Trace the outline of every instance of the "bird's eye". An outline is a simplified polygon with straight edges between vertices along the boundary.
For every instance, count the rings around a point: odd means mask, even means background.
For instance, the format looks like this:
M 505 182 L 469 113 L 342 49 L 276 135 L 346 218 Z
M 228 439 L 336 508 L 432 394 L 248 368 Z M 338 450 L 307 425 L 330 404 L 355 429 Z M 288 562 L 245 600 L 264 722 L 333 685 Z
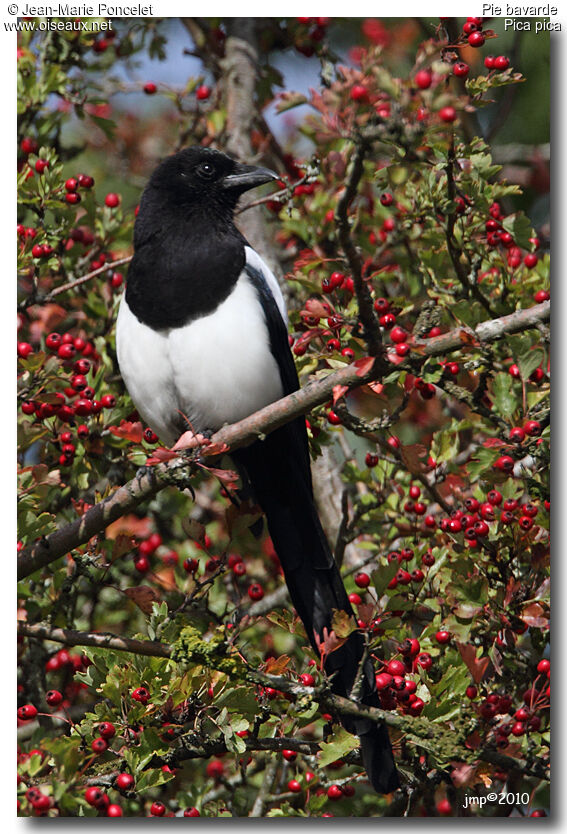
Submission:
M 204 178 L 209 179 L 214 175 L 215 169 L 213 165 L 209 162 L 202 162 L 197 168 L 197 174 Z

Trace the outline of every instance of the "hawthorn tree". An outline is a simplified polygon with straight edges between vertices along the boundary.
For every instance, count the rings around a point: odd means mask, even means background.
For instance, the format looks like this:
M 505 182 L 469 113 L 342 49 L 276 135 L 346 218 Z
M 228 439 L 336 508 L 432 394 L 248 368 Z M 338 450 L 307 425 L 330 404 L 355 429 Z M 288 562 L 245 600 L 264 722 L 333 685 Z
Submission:
M 18 236 L 19 533 L 18 808 L 25 816 L 543 816 L 549 803 L 549 372 L 548 361 L 549 271 L 546 218 L 534 229 L 529 214 L 543 165 L 540 147 L 508 181 L 496 161 L 502 114 L 514 113 L 516 90 L 531 83 L 516 63 L 518 40 L 500 55 L 498 33 L 480 18 L 407 20 L 233 19 L 113 20 L 111 32 L 27 31 L 18 36 Z M 131 256 L 136 201 L 147 176 L 162 155 L 200 142 L 281 171 L 280 188 L 241 205 L 238 223 L 281 278 L 291 311 L 290 339 L 303 389 L 237 424 L 225 427 L 200 448 L 166 449 L 135 413 L 117 369 L 113 327 Z M 358 619 L 336 612 L 324 654 L 358 627 L 375 661 L 380 710 L 333 696 L 289 600 L 276 555 L 266 534 L 251 535 L 259 508 L 231 503 L 237 475 L 220 464 L 223 455 L 300 414 L 306 414 L 320 511 Z M 357 738 L 341 728 L 339 716 L 363 712 L 389 726 L 403 785 L 386 798 L 373 793 L 362 770 Z M 186 47 L 202 69 L 173 85 L 124 79 L 140 59 L 173 60 L 168 40 L 173 30 L 186 32 Z M 320 69 L 320 82 L 306 93 L 286 89 L 278 65 L 308 59 Z M 287 139 L 270 128 L 265 109 L 274 104 L 279 114 L 302 105 Z M 134 113 L 124 95 L 142 91 L 162 108 Z

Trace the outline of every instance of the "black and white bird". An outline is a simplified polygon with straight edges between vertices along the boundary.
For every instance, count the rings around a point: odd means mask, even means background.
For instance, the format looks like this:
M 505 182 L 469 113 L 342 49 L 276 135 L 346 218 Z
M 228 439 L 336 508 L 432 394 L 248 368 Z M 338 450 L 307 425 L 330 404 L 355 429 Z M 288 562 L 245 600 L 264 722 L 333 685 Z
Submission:
M 188 427 L 197 432 L 214 431 L 245 417 L 300 387 L 288 340 L 286 307 L 274 274 L 236 228 L 233 216 L 239 197 L 248 190 L 279 178 L 268 169 L 242 164 L 215 150 L 192 146 L 165 159 L 152 174 L 141 200 L 134 233 L 134 253 L 117 321 L 117 354 L 122 377 L 139 413 L 161 440 L 171 446 Z M 293 602 L 314 648 L 326 629 L 330 631 L 333 609 L 354 613 L 319 520 L 313 497 L 305 419 L 301 416 L 248 447 L 231 454 L 253 497 L 266 515 L 268 527 Z M 365 660 L 358 674 L 364 652 L 363 637 L 355 631 L 344 645 L 326 657 L 325 667 L 335 693 L 348 697 L 358 675 L 360 701 L 369 706 L 379 705 L 372 662 Z M 345 726 L 360 736 L 363 761 L 373 787 L 380 792 L 390 792 L 400 785 L 386 728 L 364 719 L 344 719 Z

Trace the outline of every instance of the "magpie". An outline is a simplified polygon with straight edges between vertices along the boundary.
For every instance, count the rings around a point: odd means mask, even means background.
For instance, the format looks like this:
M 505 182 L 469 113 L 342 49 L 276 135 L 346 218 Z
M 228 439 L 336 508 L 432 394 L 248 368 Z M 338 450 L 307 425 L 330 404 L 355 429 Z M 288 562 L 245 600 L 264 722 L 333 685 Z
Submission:
M 189 428 L 196 432 L 214 432 L 249 415 L 300 387 L 288 339 L 286 306 L 275 276 L 234 225 L 234 210 L 243 192 L 280 178 L 270 170 L 237 162 L 218 150 L 195 146 L 169 156 L 156 167 L 142 195 L 134 228 L 134 253 L 118 315 L 116 335 L 118 361 L 123 380 L 140 415 L 165 444 L 171 445 Z M 331 629 L 335 609 L 354 617 L 348 596 L 321 525 L 314 502 L 305 418 L 299 417 L 249 446 L 230 453 L 255 501 L 262 508 L 292 601 L 315 651 Z M 349 697 L 354 686 L 362 705 L 379 706 L 373 665 L 366 656 L 363 636 L 355 630 L 341 647 L 328 654 L 323 663 L 334 693 Z M 397 789 L 399 782 L 386 726 L 361 718 L 344 718 L 345 727 L 360 736 L 363 761 L 372 785 L 381 794 Z

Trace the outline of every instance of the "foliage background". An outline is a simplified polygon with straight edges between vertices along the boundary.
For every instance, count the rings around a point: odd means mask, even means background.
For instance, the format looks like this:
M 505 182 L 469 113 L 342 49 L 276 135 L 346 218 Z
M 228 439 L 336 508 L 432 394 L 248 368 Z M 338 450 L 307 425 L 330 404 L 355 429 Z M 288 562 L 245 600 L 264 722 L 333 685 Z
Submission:
M 161 31 L 178 48 L 184 31 L 179 22 L 168 21 L 163 25 L 135 33 L 134 40 L 145 37 L 145 49 L 135 53 L 130 61 L 117 61 L 113 47 L 103 53 L 89 53 L 86 58 L 93 91 L 101 98 L 101 106 L 86 119 L 78 119 L 74 116 L 62 118 L 61 147 L 85 146 L 85 151 L 71 157 L 54 175 L 59 182 L 81 170 L 87 171 L 95 177 L 94 200 L 90 204 L 88 196 L 83 205 L 94 214 L 96 205 L 100 207 L 107 192 L 119 192 L 122 200 L 118 224 L 112 211 L 96 209 L 99 233 L 108 230 L 113 235 L 112 250 L 119 255 L 127 251 L 130 242 L 132 213 L 148 173 L 153 169 L 156 159 L 176 145 L 179 112 L 173 96 L 161 82 L 163 67 L 169 75 L 173 64 L 171 56 L 162 65 L 156 61 L 149 64 L 144 52 L 154 37 L 152 50 L 160 49 Z M 498 135 L 495 146 L 517 144 L 513 158 L 505 164 L 504 175 L 512 182 L 519 182 L 525 187 L 523 196 L 509 197 L 507 214 L 520 209 L 525 210 L 544 241 L 548 230 L 548 202 L 547 193 L 549 181 L 545 157 L 541 158 L 542 149 L 548 138 L 549 111 L 548 100 L 549 83 L 548 42 L 544 37 L 532 38 L 523 35 L 518 41 L 518 67 L 529 80 L 519 88 L 511 114 Z M 103 591 L 98 587 L 93 598 L 91 590 L 83 588 L 76 601 L 76 609 L 64 604 L 54 614 L 53 603 L 64 582 L 65 569 L 61 569 L 52 591 L 46 586 L 46 596 L 39 598 L 35 586 L 27 605 L 29 617 L 50 620 L 53 625 L 65 625 L 92 631 L 100 629 L 131 635 L 138 631 L 152 636 L 152 630 L 165 642 L 174 641 L 179 630 L 163 624 L 164 611 L 154 612 L 155 622 L 147 632 L 147 617 L 143 610 L 135 605 L 136 599 L 126 607 L 123 603 L 124 595 L 112 585 L 136 584 L 138 577 L 131 561 Z M 185 765 L 188 770 L 178 777 L 182 790 L 165 787 L 162 793 L 156 782 L 168 782 L 170 778 L 161 771 L 150 771 L 154 776 L 140 775 L 136 783 L 141 796 L 127 800 L 124 804 L 129 813 L 141 815 L 147 812 L 149 800 L 158 797 L 172 799 L 183 807 L 201 802 L 204 790 L 215 790 L 208 785 L 202 766 L 196 769 Z M 154 529 L 152 525 L 163 525 L 164 538 L 173 541 L 179 552 L 180 559 L 196 556 L 195 547 L 188 542 L 178 520 L 186 513 L 183 507 L 184 499 L 171 489 L 154 499 L 151 509 L 152 522 L 131 520 L 128 529 L 117 528 L 117 532 L 144 539 Z M 391 29 L 394 34 L 395 48 L 388 60 L 388 69 L 402 77 L 408 77 L 412 69 L 416 48 L 422 37 L 421 27 L 434 29 L 438 22 L 432 19 L 422 19 L 420 23 L 405 21 L 386 21 L 386 30 Z M 107 473 L 110 462 L 109 452 L 121 456 L 128 448 L 128 443 L 106 434 L 104 443 L 108 445 L 101 466 L 79 451 L 73 464 L 77 480 L 76 501 L 80 496 L 80 492 L 93 482 L 94 474 Z M 111 331 L 113 294 L 107 283 L 100 282 L 98 290 L 82 294 L 80 305 L 95 322 L 100 337 Z M 105 421 L 105 426 L 119 423 L 122 418 L 130 416 L 131 406 L 121 394 L 120 384 L 113 374 L 112 355 L 107 362 L 104 358 L 103 342 L 96 342 L 97 350 L 103 355 L 102 372 L 96 392 L 108 389 L 120 394 L 117 405 Z M 259 579 L 271 588 L 275 578 L 266 567 L 265 554 L 250 552 L 250 543 L 242 531 L 238 531 L 229 546 L 245 553 L 248 576 Z M 360 27 L 363 21 L 349 21 L 332 22 L 328 30 L 331 49 L 347 56 L 349 47 L 361 41 Z M 56 773 L 62 768 L 66 778 L 71 778 L 82 754 L 80 744 L 69 745 L 68 741 L 61 741 L 46 747 L 54 757 Z M 419 399 L 402 418 L 396 430 L 405 445 L 413 445 L 427 435 L 427 427 L 419 427 L 419 412 L 425 409 Z M 259 624 L 253 631 L 253 643 L 263 637 L 268 641 L 263 648 L 278 657 L 295 651 L 294 642 L 284 628 L 277 631 L 270 629 L 274 636 L 272 646 L 265 625 Z M 440 775 L 433 786 L 428 785 L 422 797 L 424 805 L 415 807 L 417 812 L 435 813 L 436 803 L 442 800 L 447 791 L 456 808 L 455 785 L 450 783 Z M 457 661 L 458 655 L 454 647 L 444 652 L 433 652 L 443 658 L 440 670 L 448 673 L 453 666 L 459 671 L 448 680 L 454 688 L 452 694 L 461 697 L 466 684 L 470 682 L 466 667 Z M 381 801 L 362 789 L 362 796 L 351 800 L 343 799 L 342 814 L 354 816 L 388 812 Z M 284 121 L 287 127 L 275 132 L 290 153 L 307 156 L 310 152 L 310 146 L 305 140 L 295 145 L 297 123 L 284 116 L 272 116 L 273 124 Z M 150 675 L 159 681 L 158 671 L 164 669 L 163 662 L 149 661 L 150 666 L 137 662 L 130 666 L 119 686 L 121 692 L 134 685 L 136 678 L 147 680 Z M 357 465 L 347 469 L 347 479 L 353 483 L 372 484 L 373 476 L 364 466 L 363 459 L 368 446 L 367 442 L 352 440 L 352 447 L 357 453 Z M 56 798 L 61 808 L 68 813 L 95 813 L 74 791 L 69 789 L 68 794 Z M 159 564 L 159 570 L 153 569 L 149 584 L 167 592 L 168 582 L 179 582 L 179 571 L 175 580 L 171 566 Z M 110 78 L 116 67 L 140 61 L 141 66 L 119 71 L 118 86 L 128 89 L 113 100 L 110 113 L 106 108 L 109 86 L 116 86 Z M 316 214 L 318 207 L 315 198 L 313 203 L 299 204 L 299 213 L 286 218 L 283 213 L 279 216 L 283 226 L 297 234 L 303 208 L 309 205 L 309 213 Z M 303 67 L 305 60 L 290 49 L 277 58 L 285 77 L 294 75 L 294 66 L 299 62 Z M 443 721 L 443 710 L 452 710 L 454 706 L 441 696 L 438 705 L 432 701 L 423 715 L 434 720 Z M 95 651 L 92 656 L 101 674 L 119 659 L 105 651 Z M 119 483 L 144 458 L 138 453 L 132 456 L 130 468 L 124 465 L 126 459 L 122 456 L 114 482 Z M 218 613 L 223 611 L 227 590 L 214 588 L 210 600 L 211 611 Z M 451 426 L 445 439 L 446 447 L 438 450 L 450 460 L 459 447 L 455 446 L 455 426 Z M 336 448 L 334 430 L 326 431 L 323 409 L 318 411 L 319 420 L 317 427 L 322 432 L 317 441 L 332 440 Z M 505 400 L 510 390 L 506 381 L 500 399 L 504 411 L 511 419 L 517 407 L 517 402 Z M 282 803 L 291 801 L 291 805 L 283 805 L 284 814 L 301 812 L 302 805 L 292 798 L 285 797 L 273 806 L 282 808 Z M 305 270 L 303 275 L 295 274 L 303 281 L 293 287 L 298 298 L 301 284 L 310 291 L 315 289 L 309 270 Z M 313 370 L 322 355 L 320 351 L 314 356 L 310 353 L 299 361 L 305 371 Z M 164 747 L 152 729 L 144 733 L 148 750 Z M 116 125 L 116 134 L 109 139 L 105 135 L 100 117 L 112 119 Z M 149 80 L 158 83 L 159 93 L 149 96 L 140 91 L 140 85 Z M 216 521 L 206 529 L 214 541 L 216 533 L 222 538 L 222 527 L 216 505 Z M 511 35 L 498 40 L 498 53 L 513 50 L 514 46 Z M 538 638 L 527 654 L 532 664 L 537 651 L 543 651 L 546 642 L 544 635 L 542 641 Z M 206 675 L 202 680 L 194 680 L 190 687 L 200 699 L 202 695 L 201 687 L 212 682 Z M 316 239 L 318 228 L 303 225 L 300 230 L 304 240 Z M 314 794 L 311 798 L 310 813 L 319 813 L 326 803 Z M 433 755 L 437 775 L 446 772 L 447 762 L 443 760 L 442 751 L 437 751 L 440 761 Z M 182 66 L 181 79 L 188 77 L 195 79 L 196 69 L 177 63 L 183 60 L 178 55 L 176 64 Z M 245 721 L 249 720 L 250 714 L 240 702 L 234 705 L 234 710 Z M 466 640 L 469 634 L 467 627 L 458 635 L 458 623 L 451 620 L 452 634 Z M 81 724 L 87 737 L 94 731 L 93 719 L 86 718 Z M 539 276 L 531 288 L 526 285 L 526 291 L 536 290 L 545 279 L 544 271 L 538 272 Z M 290 668 L 296 667 L 296 672 L 305 671 L 300 662 L 301 653 L 296 653 Z M 246 587 L 235 583 L 235 588 L 228 588 L 228 595 L 235 598 Z M 373 576 L 380 594 L 384 589 L 384 569 L 380 576 Z M 312 717 L 308 709 L 304 716 L 295 717 L 295 721 L 301 724 L 309 724 Z M 376 413 L 368 403 L 361 413 L 367 418 L 376 417 Z M 214 129 L 216 116 L 209 102 L 204 108 L 211 111 L 209 129 Z M 115 714 L 99 707 L 98 718 L 115 718 Z M 132 771 L 140 770 L 140 761 L 124 759 Z M 138 721 L 137 708 L 133 704 L 128 719 L 130 723 Z M 440 418 L 437 405 L 426 406 L 430 416 Z M 107 677 L 105 693 L 109 696 L 116 682 Z M 29 426 L 26 431 L 30 432 L 24 445 L 36 449 L 31 442 L 35 437 Z M 227 798 L 221 793 L 221 801 L 213 809 L 220 814 Z M 338 773 L 337 780 L 348 779 L 353 770 Z M 428 542 L 418 544 L 418 555 L 427 550 Z M 56 115 L 55 100 L 50 98 L 48 108 Z M 195 788 L 186 792 L 187 773 Z M 142 780 L 155 779 L 156 786 L 153 790 Z M 93 678 L 93 672 L 88 672 L 90 685 L 103 682 Z M 534 784 L 530 784 L 530 806 L 533 807 Z M 494 541 L 499 542 L 502 533 L 500 529 L 494 531 Z M 398 497 L 391 506 L 396 512 L 401 505 Z M 38 493 L 31 491 L 32 504 L 37 504 Z M 417 308 L 406 310 L 409 322 Z M 516 485 L 509 482 L 510 496 L 516 492 Z M 47 499 L 44 493 L 40 499 L 47 504 L 53 500 L 53 495 Z M 495 458 L 489 455 L 485 461 L 488 468 Z M 512 675 L 516 672 L 513 658 L 509 669 Z M 314 58 L 309 61 L 312 68 L 318 65 L 318 60 Z M 523 144 L 541 146 L 537 148 L 522 149 Z M 92 606 L 88 617 L 84 616 L 85 606 Z M 545 517 L 538 516 L 538 522 L 545 527 Z M 495 309 L 500 315 L 507 311 L 495 305 Z M 420 639 L 427 638 L 431 641 L 431 634 L 420 634 Z M 546 805 L 545 794 L 541 794 L 540 804 Z M 379 478 L 388 478 L 391 472 L 383 472 Z M 528 570 L 526 581 L 532 582 L 533 578 Z M 167 709 L 178 707 L 174 699 Z M 438 382 L 434 371 L 430 381 Z M 402 478 L 404 489 L 410 483 Z M 202 81 L 211 82 L 205 73 Z M 443 554 L 439 551 L 435 553 L 438 560 Z M 88 575 L 91 569 L 88 563 L 85 568 Z M 171 672 L 163 672 L 165 681 Z M 546 740 L 538 739 L 535 745 L 539 745 Z M 405 533 L 411 537 L 412 526 Z M 486 599 L 481 598 L 474 601 L 485 603 Z M 39 739 L 43 736 L 41 731 L 34 738 Z M 103 554 L 109 553 L 103 543 Z M 441 620 L 437 619 L 434 626 L 441 625 Z M 372 550 L 372 544 L 367 541 L 366 546 Z M 531 337 L 530 345 L 538 343 Z M 34 529 L 25 531 L 29 537 Z M 111 770 L 110 758 L 109 766 L 101 771 Z M 32 456 L 26 462 L 36 462 Z M 293 726 L 284 720 L 283 726 Z M 121 703 L 117 695 L 116 707 Z M 214 705 L 222 707 L 222 700 Z M 472 601 L 461 599 L 461 604 Z M 74 213 L 69 209 L 67 218 Z M 252 790 L 257 788 L 253 779 Z M 516 142 L 519 135 L 523 142 Z M 369 531 L 376 531 L 370 524 Z M 468 583 L 461 586 L 461 593 Z M 353 344 L 357 352 L 360 346 Z M 323 727 L 319 723 L 317 733 Z M 329 784 L 323 778 L 322 785 Z M 489 107 L 487 119 L 491 118 Z M 506 489 L 501 488 L 506 498 Z M 226 730 L 232 739 L 233 733 Z M 299 314 L 294 321 L 299 322 Z M 42 487 L 40 493 L 47 492 Z

